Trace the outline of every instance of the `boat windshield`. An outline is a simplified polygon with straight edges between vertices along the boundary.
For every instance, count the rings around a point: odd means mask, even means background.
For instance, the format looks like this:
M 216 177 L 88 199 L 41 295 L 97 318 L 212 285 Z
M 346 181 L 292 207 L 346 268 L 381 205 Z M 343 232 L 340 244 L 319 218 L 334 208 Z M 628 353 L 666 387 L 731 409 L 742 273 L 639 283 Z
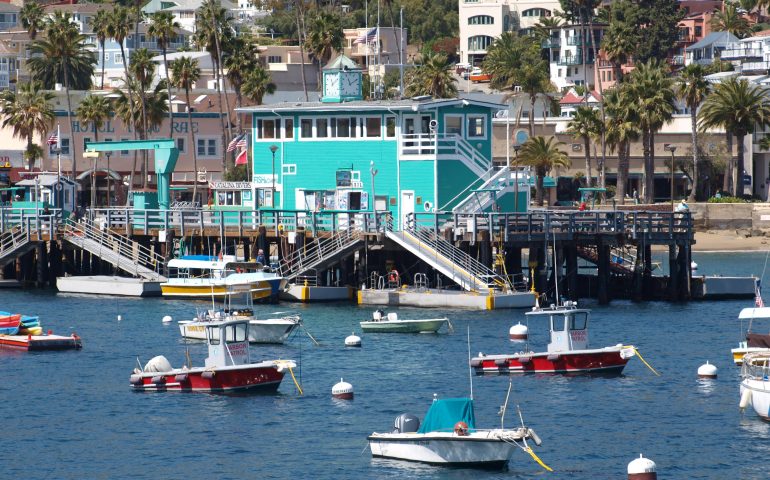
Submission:
M 226 343 L 242 342 L 246 341 L 247 335 L 247 323 L 238 323 L 236 324 L 226 326 L 226 337 L 225 339 Z
M 572 315 L 571 316 L 569 330 L 582 330 L 586 329 L 587 324 L 587 320 L 588 314 L 585 312 L 577 312 Z

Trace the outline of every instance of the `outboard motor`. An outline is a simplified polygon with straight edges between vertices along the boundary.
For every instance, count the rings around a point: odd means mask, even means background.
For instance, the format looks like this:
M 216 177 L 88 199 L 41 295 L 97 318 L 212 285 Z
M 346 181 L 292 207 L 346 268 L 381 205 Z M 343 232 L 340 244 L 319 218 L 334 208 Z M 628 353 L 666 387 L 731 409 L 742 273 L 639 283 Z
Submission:
M 394 429 L 393 433 L 413 433 L 417 432 L 420 426 L 420 421 L 418 417 L 412 414 L 404 413 L 396 417 L 394 424 Z

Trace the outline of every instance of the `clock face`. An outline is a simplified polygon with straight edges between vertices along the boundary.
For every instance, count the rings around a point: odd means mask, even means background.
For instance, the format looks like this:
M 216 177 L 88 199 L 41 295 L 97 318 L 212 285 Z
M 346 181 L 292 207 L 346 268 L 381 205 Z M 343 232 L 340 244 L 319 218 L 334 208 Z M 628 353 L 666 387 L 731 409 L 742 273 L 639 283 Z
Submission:
M 348 73 L 342 77 L 341 86 L 341 94 L 347 96 L 356 96 L 360 95 L 360 86 L 361 78 L 359 74 L 355 73 Z
M 339 77 L 336 73 L 334 74 L 327 74 L 324 78 L 324 97 L 335 98 L 339 97 L 340 93 L 340 81 Z

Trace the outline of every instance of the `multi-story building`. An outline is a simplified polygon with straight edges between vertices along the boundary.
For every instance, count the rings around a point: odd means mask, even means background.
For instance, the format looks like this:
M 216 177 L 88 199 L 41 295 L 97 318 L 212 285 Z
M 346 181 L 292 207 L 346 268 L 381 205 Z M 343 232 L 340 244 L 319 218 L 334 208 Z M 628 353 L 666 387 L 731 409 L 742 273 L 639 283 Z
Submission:
M 721 52 L 720 57 L 722 60 L 729 61 L 734 65 L 736 71 L 744 75 L 766 75 L 770 66 L 770 29 L 756 33 L 753 37 L 738 40 L 734 36 L 731 42 L 725 42 L 725 46 Z
M 553 16 L 555 10 L 560 10 L 560 2 L 550 0 L 543 1 L 527 0 L 460 0 L 459 5 L 460 55 L 461 62 L 470 64 L 475 66 L 480 65 L 486 55 L 487 50 L 494 40 L 504 32 L 513 31 L 528 31 L 538 23 L 541 18 Z
M 195 32 L 196 26 L 197 11 L 203 3 L 203 0 L 152 0 L 141 9 L 146 14 L 150 14 L 160 10 L 171 12 L 182 29 L 191 32 Z M 228 0 L 220 0 L 221 7 L 225 9 L 228 15 L 232 18 L 237 18 L 242 12 L 238 5 Z
M 741 58 L 744 51 L 744 46 L 740 43 L 738 38 L 729 32 L 724 31 L 722 32 L 712 32 L 697 42 L 689 46 L 686 51 L 685 60 L 686 65 L 692 64 L 709 65 L 717 59 L 730 60 Z
M 593 27 L 593 39 L 587 27 L 582 33 L 579 25 L 570 25 L 552 29 L 548 39 L 544 40 L 542 46 L 548 48 L 551 78 L 552 83 L 561 90 L 578 85 L 592 85 L 595 78 L 595 70 L 596 52 L 603 36 L 603 26 Z

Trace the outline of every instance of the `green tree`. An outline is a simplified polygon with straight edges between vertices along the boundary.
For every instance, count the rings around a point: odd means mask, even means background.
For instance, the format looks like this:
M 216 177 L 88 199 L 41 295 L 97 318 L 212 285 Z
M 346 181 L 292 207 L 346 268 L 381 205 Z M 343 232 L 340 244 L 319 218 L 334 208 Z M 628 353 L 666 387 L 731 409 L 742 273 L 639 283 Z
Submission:
M 685 15 L 685 9 L 680 9 L 677 0 L 620 0 L 612 3 L 610 14 L 610 24 L 608 29 L 612 39 L 627 41 L 634 45 L 634 49 L 625 51 L 633 53 L 633 57 L 636 64 L 645 63 L 651 59 L 665 58 L 679 37 L 679 28 L 678 24 Z M 609 46 L 608 42 L 603 46 Z
M 145 48 L 140 48 L 135 50 L 131 56 L 129 67 L 129 71 L 131 75 L 132 81 L 126 83 L 126 86 L 137 94 L 139 100 L 133 108 L 138 109 L 141 120 L 138 124 L 139 137 L 146 140 L 151 127 L 148 116 L 147 107 L 148 93 L 155 96 L 156 92 L 150 92 L 154 76 L 155 64 L 152 59 L 153 55 Z M 142 151 L 142 182 L 143 188 L 147 188 L 148 180 L 148 164 L 149 160 L 147 151 Z M 165 81 L 161 84 L 165 87 Z
M 717 11 L 711 19 L 710 27 L 715 31 L 726 31 L 734 35 L 739 38 L 746 38 L 752 34 L 751 26 L 748 20 L 743 14 L 739 12 L 737 6 L 728 2 L 724 2 L 722 11 Z
M 201 72 L 197 60 L 184 56 L 175 60 L 170 63 L 171 73 L 171 79 L 175 88 L 184 90 L 185 94 L 187 114 L 188 118 L 188 125 L 192 126 L 190 91 L 194 85 L 200 78 Z M 197 201 L 197 155 L 195 142 L 192 132 L 192 128 L 188 128 L 188 148 L 193 152 L 194 174 L 193 201 Z
M 100 47 L 101 55 L 101 76 L 100 89 L 104 89 L 105 65 L 105 46 L 107 38 L 109 38 L 110 24 L 110 15 L 109 11 L 101 7 L 92 18 L 92 28 Z
M 226 71 L 226 76 L 236 95 L 236 108 L 242 107 L 242 93 L 244 81 L 248 73 L 259 67 L 258 59 L 258 50 L 253 38 L 240 36 L 232 39 L 233 45 L 228 49 L 233 53 L 224 58 L 224 64 Z M 237 127 L 239 134 L 243 132 L 241 115 L 236 116 Z
M 409 71 L 409 75 L 405 75 L 405 93 L 407 97 L 423 95 L 429 95 L 435 98 L 453 98 L 457 96 L 457 88 L 454 78 L 451 73 L 447 57 L 442 54 L 437 54 L 430 51 L 426 51 L 417 62 L 417 66 Z
M 276 85 L 272 83 L 270 74 L 265 68 L 260 65 L 256 65 L 253 69 L 246 74 L 243 85 L 243 94 L 258 105 L 262 104 L 265 95 L 274 93 L 276 89 Z
M 673 80 L 668 74 L 668 67 L 658 60 L 652 60 L 646 63 L 638 65 L 631 73 L 628 87 L 629 99 L 632 103 L 642 134 L 644 158 L 644 182 L 643 197 L 647 203 L 654 203 L 654 176 L 655 166 L 654 155 L 655 135 L 662 125 L 671 119 L 675 110 L 675 95 L 673 87 Z
M 124 71 L 125 79 L 130 79 L 128 67 L 129 60 L 126 56 L 124 43 L 129 34 L 132 23 L 132 16 L 130 11 L 127 7 L 116 5 L 110 14 L 107 32 L 109 37 L 119 44 Z M 125 85 L 129 88 L 127 92 L 128 97 L 127 108 L 131 109 L 129 118 L 135 118 L 135 113 L 133 112 L 134 106 L 134 96 L 133 92 L 130 88 L 130 84 L 126 81 Z M 134 128 L 134 138 L 138 139 L 138 132 Z M 136 151 L 134 154 L 134 164 L 136 161 Z M 131 174 L 132 181 L 134 177 L 134 170 Z M 131 183 L 132 188 L 134 183 Z
M 23 28 L 27 31 L 32 41 L 36 40 L 37 34 L 45 29 L 45 13 L 40 3 L 32 1 L 25 2 L 19 13 L 19 17 Z
M 33 143 L 35 134 L 42 136 L 46 134 L 54 118 L 54 113 L 52 101 L 55 97 L 52 93 L 43 90 L 43 85 L 37 81 L 19 83 L 17 91 L 5 90 L 0 95 L 0 107 L 2 108 L 3 126 L 12 128 L 14 137 L 26 139 L 27 143 L 25 155 L 29 162 L 29 171 L 33 169 L 36 158 L 40 158 L 40 148 Z
M 76 111 L 77 116 L 82 123 L 90 124 L 96 142 L 99 142 L 99 131 L 110 116 L 111 108 L 110 102 L 104 96 L 96 95 L 87 95 L 81 102 Z M 92 208 L 96 207 L 96 178 L 97 164 L 96 166 L 97 157 L 93 157 L 92 163 L 91 184 L 91 202 L 90 204 Z
M 69 127 L 70 148 L 72 159 L 72 172 L 74 176 L 77 172 L 77 161 L 78 155 L 77 146 L 73 135 L 71 98 L 70 89 L 88 90 L 91 86 L 96 60 L 94 51 L 86 44 L 86 37 L 79 32 L 77 27 L 72 21 L 68 12 L 56 11 L 46 24 L 46 38 L 32 42 L 30 49 L 32 56 L 27 63 L 34 77 L 42 82 L 44 87 L 51 88 L 57 83 L 64 83 L 67 102 L 67 116 Z
M 587 106 L 578 106 L 574 116 L 568 124 L 565 132 L 574 138 L 583 141 L 587 178 L 586 177 L 587 187 L 592 187 L 593 177 L 590 152 L 591 138 L 595 132 L 600 131 L 601 127 L 601 120 L 598 113 L 594 108 Z
M 158 45 L 162 51 L 166 81 L 166 85 L 169 87 L 168 98 L 172 98 L 170 90 L 171 86 L 169 70 L 169 65 L 167 59 L 167 53 L 169 44 L 176 36 L 176 31 L 180 28 L 180 24 L 174 20 L 173 13 L 166 11 L 158 11 L 150 14 L 150 22 L 147 32 L 150 37 L 155 38 Z M 171 107 L 168 109 L 169 117 L 169 133 L 168 138 L 173 138 L 173 111 Z
M 307 50 L 316 61 L 318 65 L 318 84 L 320 90 L 321 82 L 321 69 L 331 58 L 334 52 L 342 51 L 344 36 L 339 15 L 328 11 L 320 10 L 310 19 L 308 32 L 305 41 L 305 46 Z
M 684 68 L 677 79 L 677 89 L 679 98 L 683 101 L 690 111 L 691 121 L 691 134 L 693 162 L 692 189 L 689 196 L 690 201 L 696 200 L 699 183 L 698 152 L 697 123 L 697 111 L 700 106 L 710 91 L 710 84 L 705 78 L 705 69 L 701 65 L 693 63 Z
M 635 115 L 633 104 L 630 98 L 627 85 L 623 84 L 609 90 L 603 99 L 607 116 L 605 120 L 606 140 L 612 151 L 616 151 L 618 160 L 616 188 L 616 197 L 624 205 L 627 192 L 626 188 L 629 172 L 630 143 L 638 139 L 641 133 Z
M 525 141 L 520 150 L 518 157 L 518 163 L 522 165 L 527 165 L 534 168 L 537 176 L 536 187 L 536 201 L 538 206 L 543 206 L 544 200 L 544 180 L 546 175 L 555 167 L 571 167 L 571 162 L 567 154 L 560 149 L 565 143 L 559 142 L 553 137 L 536 136 L 530 138 Z
M 725 172 L 725 179 L 732 179 L 736 173 L 739 181 L 733 182 L 732 194 L 736 196 L 743 195 L 742 179 L 745 158 L 744 139 L 746 135 L 754 132 L 757 127 L 764 127 L 770 124 L 770 102 L 767 97 L 769 92 L 765 88 L 751 84 L 746 79 L 737 79 L 733 77 L 716 85 L 702 104 L 698 114 L 701 129 L 724 127 L 730 136 L 736 136 L 738 147 L 738 153 L 736 171 L 732 172 L 729 165 Z

